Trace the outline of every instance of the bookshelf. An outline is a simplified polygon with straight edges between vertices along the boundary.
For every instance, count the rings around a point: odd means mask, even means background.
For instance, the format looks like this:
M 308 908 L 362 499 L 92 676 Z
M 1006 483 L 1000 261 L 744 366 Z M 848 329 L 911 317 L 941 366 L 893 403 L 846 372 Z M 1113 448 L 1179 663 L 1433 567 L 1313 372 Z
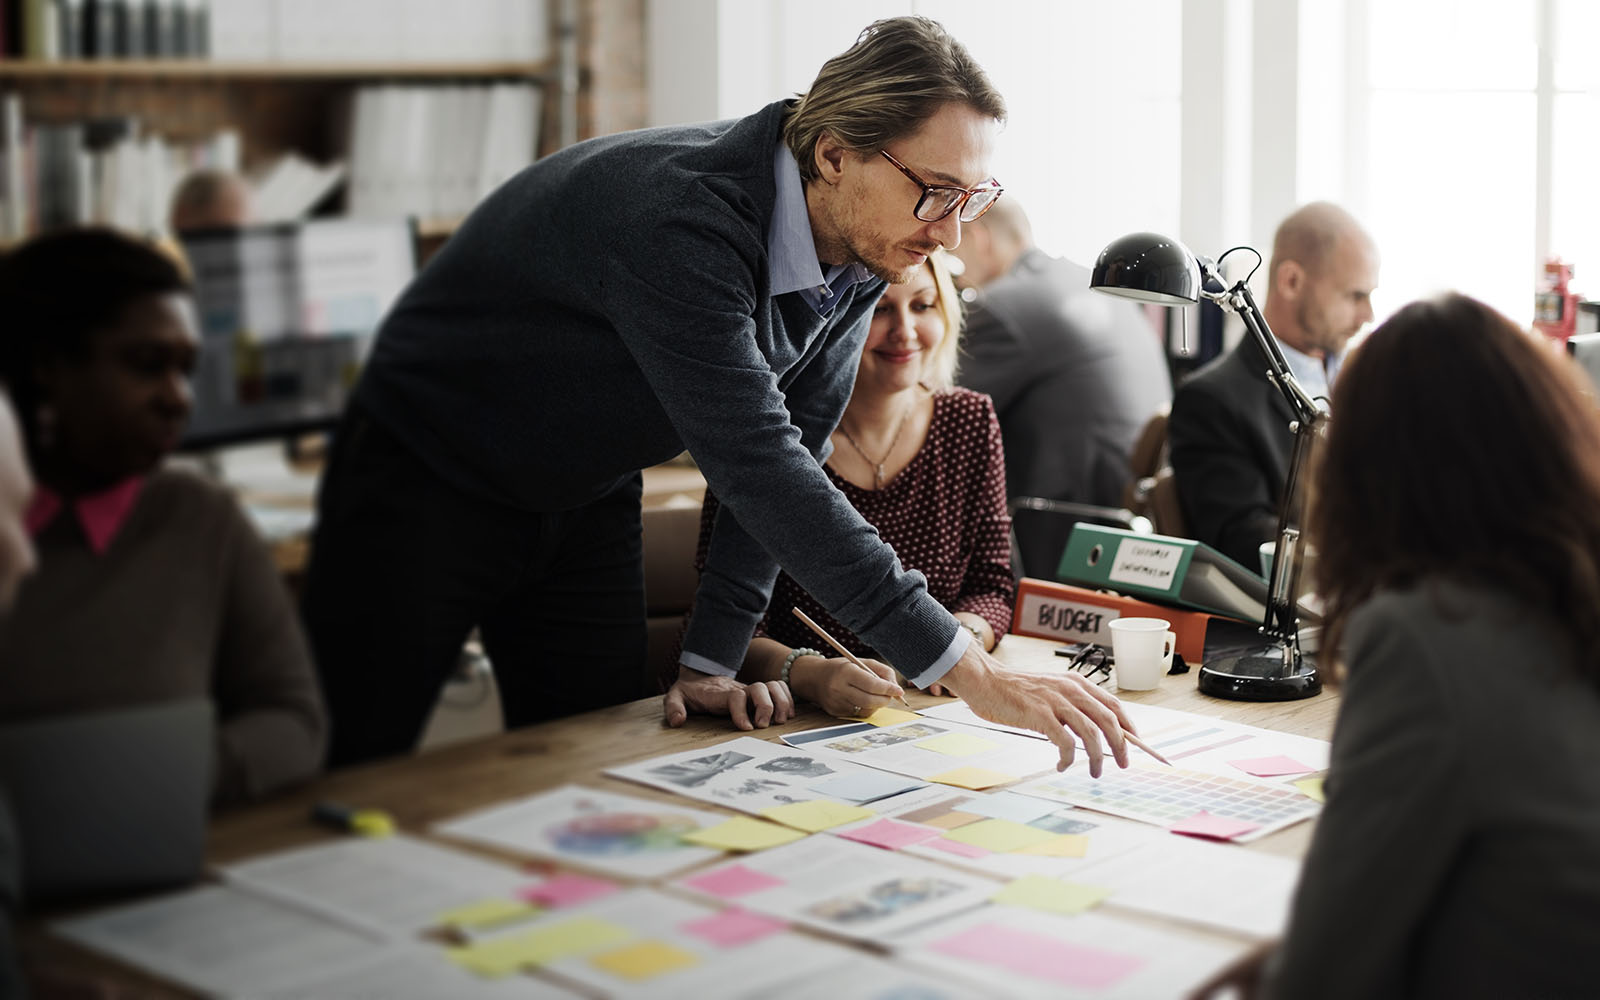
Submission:
M 535 145 L 540 156 L 575 140 L 644 125 L 646 111 L 644 61 L 644 0 L 545 0 L 549 58 L 533 61 L 459 58 L 375 60 L 366 55 L 344 59 L 108 59 L 36 60 L 0 57 L 0 96 L 18 95 L 27 123 L 48 125 L 118 117 L 138 119 L 142 129 L 177 144 L 201 143 L 227 129 L 233 133 L 238 164 L 247 171 L 257 170 L 290 151 L 320 164 L 350 156 L 353 107 L 359 91 L 380 87 L 487 87 L 506 83 L 532 86 L 539 127 Z M 459 214 L 434 212 L 421 205 L 415 211 L 424 255 L 444 240 L 459 221 Z M 272 0 L 304 9 L 308 0 Z M 335 200 L 323 210 L 342 211 L 343 203 Z M 329 6 L 354 0 L 325 0 Z

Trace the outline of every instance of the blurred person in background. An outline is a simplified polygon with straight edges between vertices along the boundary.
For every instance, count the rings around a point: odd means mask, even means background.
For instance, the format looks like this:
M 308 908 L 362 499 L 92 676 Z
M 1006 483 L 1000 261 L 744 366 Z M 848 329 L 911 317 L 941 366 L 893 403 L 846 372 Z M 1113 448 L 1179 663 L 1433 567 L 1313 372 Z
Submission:
M 1158 333 L 1139 306 L 1089 289 L 1089 269 L 1039 250 L 1023 207 L 1008 195 L 968 228 L 961 245 L 952 252 L 966 264 L 960 282 L 976 291 L 968 309 L 959 382 L 993 398 L 1004 440 L 1009 497 L 1029 496 L 1119 508 L 1130 477 L 1129 454 L 1145 423 L 1171 400 L 1171 380 Z

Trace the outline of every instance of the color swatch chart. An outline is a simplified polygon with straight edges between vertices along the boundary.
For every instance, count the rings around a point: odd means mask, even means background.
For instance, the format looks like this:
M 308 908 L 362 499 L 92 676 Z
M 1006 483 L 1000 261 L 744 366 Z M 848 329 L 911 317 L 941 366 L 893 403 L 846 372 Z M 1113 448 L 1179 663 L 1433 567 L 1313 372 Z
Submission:
M 1090 778 L 1086 770 L 1071 771 L 1019 787 L 1014 790 L 1169 828 L 1202 813 L 1259 827 L 1239 840 L 1253 839 L 1318 813 L 1321 805 L 1295 788 L 1273 786 L 1250 780 L 1188 770 L 1137 765 L 1126 770 L 1107 768 L 1100 779 Z

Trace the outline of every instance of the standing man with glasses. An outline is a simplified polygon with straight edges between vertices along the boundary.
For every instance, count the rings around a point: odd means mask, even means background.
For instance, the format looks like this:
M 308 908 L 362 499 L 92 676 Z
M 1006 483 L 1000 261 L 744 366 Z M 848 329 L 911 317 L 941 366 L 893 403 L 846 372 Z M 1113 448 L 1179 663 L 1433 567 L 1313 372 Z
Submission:
M 467 633 L 477 626 L 494 664 L 509 727 L 635 698 L 645 673 L 639 470 L 688 448 L 721 501 L 676 682 L 664 698 L 667 724 L 680 725 L 690 711 L 730 715 L 741 730 L 787 721 L 794 705 L 783 681 L 744 685 L 734 680 L 780 566 L 919 687 L 939 682 L 963 694 L 980 715 L 1044 732 L 1070 761 L 1076 732 L 1098 774 L 1103 736 L 1125 767 L 1124 718 L 1115 700 L 1077 678 L 1010 674 L 982 651 L 829 482 L 820 464 L 848 398 L 873 308 L 886 282 L 903 282 L 1001 195 L 987 165 L 1005 104 L 965 49 L 932 20 L 904 16 L 871 24 L 848 51 L 826 63 L 810 91 L 739 120 L 620 134 L 579 143 L 531 166 L 485 200 L 403 295 L 385 322 L 341 430 L 324 480 L 304 605 L 333 722 L 332 765 L 411 750 Z

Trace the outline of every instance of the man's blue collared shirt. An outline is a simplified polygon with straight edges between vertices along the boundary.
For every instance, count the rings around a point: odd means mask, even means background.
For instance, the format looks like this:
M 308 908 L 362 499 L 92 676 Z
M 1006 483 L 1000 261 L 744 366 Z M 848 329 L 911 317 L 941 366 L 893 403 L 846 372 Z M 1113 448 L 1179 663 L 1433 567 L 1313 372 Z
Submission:
M 852 263 L 831 266 L 825 277 L 822 272 L 811 228 L 804 190 L 797 163 L 786 143 L 778 142 L 774 158 L 776 196 L 767 244 L 769 276 L 773 295 L 795 292 L 820 315 L 827 315 L 845 292 L 856 283 L 872 276 L 862 264 Z

